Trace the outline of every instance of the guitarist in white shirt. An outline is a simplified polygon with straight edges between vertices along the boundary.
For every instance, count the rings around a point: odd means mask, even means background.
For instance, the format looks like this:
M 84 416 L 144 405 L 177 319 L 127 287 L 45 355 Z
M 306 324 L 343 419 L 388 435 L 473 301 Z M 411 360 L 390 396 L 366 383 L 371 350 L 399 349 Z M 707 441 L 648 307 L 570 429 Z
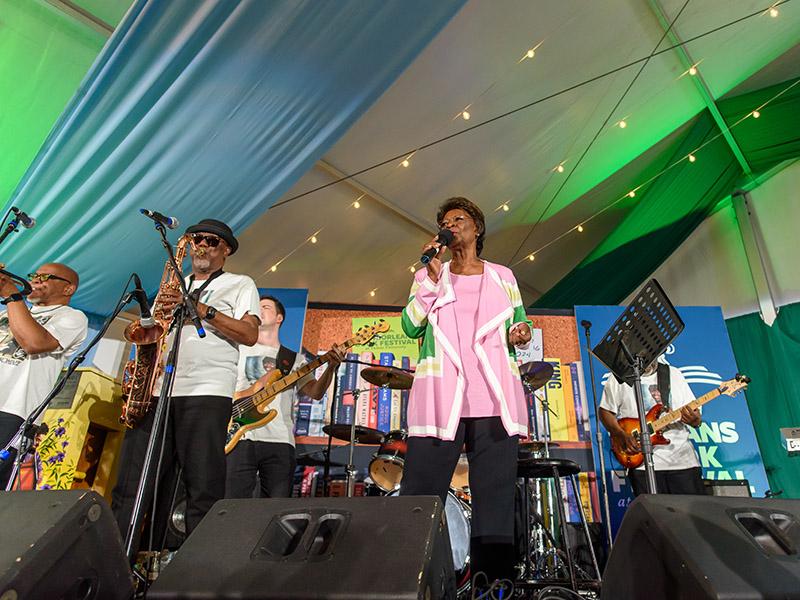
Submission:
M 705 494 L 699 459 L 689 436 L 689 426 L 696 428 L 701 424 L 701 412 L 686 405 L 696 399 L 682 373 L 676 368 L 661 362 L 662 379 L 669 372 L 668 398 L 665 406 L 671 410 L 681 408 L 681 420 L 669 426 L 663 432 L 670 444 L 653 446 L 653 456 L 658 493 L 687 494 Z M 620 427 L 617 418 L 639 418 L 633 388 L 625 383 L 620 384 L 613 375 L 606 380 L 600 406 L 600 419 L 612 438 L 612 442 L 628 453 L 634 454 L 641 452 L 638 441 Z M 649 411 L 656 402 L 662 402 L 660 388 L 664 389 L 664 381 L 659 382 L 659 361 L 657 360 L 646 369 L 641 379 L 645 410 Z M 647 490 L 645 469 L 643 465 L 636 469 L 629 469 L 627 475 L 636 497 Z
M 227 456 L 226 498 L 248 498 L 253 496 L 257 475 L 260 486 L 260 496 L 274 498 L 290 496 L 296 463 L 294 433 L 294 412 L 300 392 L 314 399 L 320 399 L 324 394 L 344 357 L 344 352 L 338 345 L 334 345 L 326 368 L 319 380 L 315 379 L 312 373 L 301 379 L 292 387 L 278 394 L 269 404 L 269 408 L 277 411 L 276 417 L 265 425 L 248 431 Z M 290 361 L 291 351 L 280 352 L 279 330 L 286 316 L 285 308 L 279 300 L 271 296 L 262 296 L 260 300 L 260 313 L 261 321 L 257 343 L 250 347 L 241 346 L 238 368 L 237 393 L 249 388 L 259 381 L 265 382 L 276 367 L 287 373 L 301 368 L 306 362 L 299 353 L 294 356 L 293 364 L 278 364 L 278 361 Z

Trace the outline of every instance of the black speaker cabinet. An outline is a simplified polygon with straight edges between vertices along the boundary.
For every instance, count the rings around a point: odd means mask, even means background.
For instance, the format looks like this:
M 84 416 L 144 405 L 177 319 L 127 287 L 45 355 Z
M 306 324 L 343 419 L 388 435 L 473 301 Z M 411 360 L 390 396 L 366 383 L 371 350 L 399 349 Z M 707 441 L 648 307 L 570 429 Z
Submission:
M 615 541 L 603 578 L 602 599 L 614 600 L 735 599 L 800 599 L 800 500 L 787 500 L 722 497 L 664 495 L 644 495 L 637 498 L 628 508 Z
M 448 534 L 440 500 L 435 496 L 223 500 L 217 503 L 192 533 L 150 589 L 147 600 L 182 598 L 291 599 L 390 599 L 424 599 L 455 598 L 455 580 Z
M 132 598 L 133 585 L 120 534 L 107 503 L 98 493 L 85 490 L 63 491 L 28 491 L 0 492 L 0 598 L 25 600 L 29 599 L 110 600 Z

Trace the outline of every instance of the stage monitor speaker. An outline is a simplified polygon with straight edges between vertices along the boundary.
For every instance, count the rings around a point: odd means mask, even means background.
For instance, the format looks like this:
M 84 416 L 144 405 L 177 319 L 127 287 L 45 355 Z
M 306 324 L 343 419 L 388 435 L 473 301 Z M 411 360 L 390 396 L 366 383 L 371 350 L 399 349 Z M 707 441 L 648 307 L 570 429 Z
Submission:
M 602 599 L 622 600 L 724 599 L 800 599 L 800 500 L 785 500 L 704 496 L 642 495 L 628 507 L 616 538 L 603 578 Z
M 127 599 L 133 597 L 133 583 L 119 532 L 108 505 L 98 493 L 85 490 L 65 490 L 61 491 L 28 491 L 0 492 L 0 531 L 2 535 L 0 546 L 0 599 L 32 599 L 106 600 Z
M 455 579 L 449 539 L 440 498 L 425 496 L 387 497 L 222 500 L 218 501 L 189 537 L 149 590 L 148 600 L 181 598 L 292 599 L 424 599 L 455 598 Z
M 748 480 L 721 480 L 703 479 L 703 484 L 707 494 L 712 496 L 731 497 L 751 497 L 750 486 Z

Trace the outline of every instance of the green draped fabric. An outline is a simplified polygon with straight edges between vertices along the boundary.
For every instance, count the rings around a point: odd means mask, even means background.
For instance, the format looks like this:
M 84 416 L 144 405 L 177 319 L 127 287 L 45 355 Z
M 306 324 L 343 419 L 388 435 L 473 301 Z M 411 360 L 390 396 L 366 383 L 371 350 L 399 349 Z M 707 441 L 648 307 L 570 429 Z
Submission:
M 748 404 L 770 486 L 773 491 L 783 490 L 782 498 L 800 498 L 800 456 L 789 457 L 781 444 L 779 428 L 800 426 L 800 380 L 797 376 L 800 359 L 800 303 L 781 307 L 777 320 L 772 327 L 766 326 L 757 313 L 730 319 L 726 322 L 737 364 L 741 372 L 751 377 L 752 381 L 746 393 Z
M 719 201 L 728 196 L 743 179 L 743 171 L 723 137 L 712 138 L 720 133 L 709 112 L 705 111 L 697 117 L 687 132 L 665 151 L 671 164 L 694 151 L 697 162 L 682 161 L 636 193 L 641 200 L 622 222 L 574 269 L 533 304 L 534 308 L 571 308 L 576 305 L 617 305 L 655 271 L 712 211 Z M 788 159 L 800 156 L 800 84 L 761 110 L 761 118 L 748 118 L 731 131 L 756 175 Z M 789 86 L 790 81 L 719 102 L 719 108 L 727 123 L 732 124 Z

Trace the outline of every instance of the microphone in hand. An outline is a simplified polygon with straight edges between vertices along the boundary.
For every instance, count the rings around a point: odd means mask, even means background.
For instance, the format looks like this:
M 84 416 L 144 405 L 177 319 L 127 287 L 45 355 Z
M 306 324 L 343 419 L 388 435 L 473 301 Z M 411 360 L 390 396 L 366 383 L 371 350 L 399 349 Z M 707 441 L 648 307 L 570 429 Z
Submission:
M 447 246 L 453 241 L 453 233 L 448 229 L 441 229 L 438 233 L 435 242 L 441 245 L 439 248 L 430 248 L 423 253 L 420 259 L 420 264 L 427 265 L 434 258 L 442 247 Z

